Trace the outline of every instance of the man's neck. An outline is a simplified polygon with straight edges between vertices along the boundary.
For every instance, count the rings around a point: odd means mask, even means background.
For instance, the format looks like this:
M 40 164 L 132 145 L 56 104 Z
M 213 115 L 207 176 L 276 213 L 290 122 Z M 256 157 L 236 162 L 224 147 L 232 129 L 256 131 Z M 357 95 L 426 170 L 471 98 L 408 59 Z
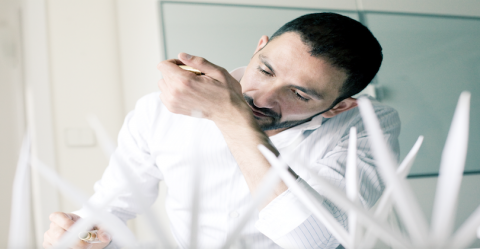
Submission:
M 270 130 L 264 131 L 267 136 L 270 137 L 275 135 L 289 128 L 281 128 L 283 129 Z

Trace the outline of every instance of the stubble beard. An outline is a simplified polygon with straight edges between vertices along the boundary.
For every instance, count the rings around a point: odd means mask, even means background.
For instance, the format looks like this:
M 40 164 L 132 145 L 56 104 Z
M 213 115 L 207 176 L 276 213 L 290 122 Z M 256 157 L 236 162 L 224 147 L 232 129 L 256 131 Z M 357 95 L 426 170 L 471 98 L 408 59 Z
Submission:
M 252 109 L 263 114 L 268 117 L 258 117 L 254 115 L 254 117 L 262 130 L 265 131 L 269 130 L 286 129 L 302 124 L 311 120 L 313 116 L 306 119 L 300 120 L 293 120 L 281 122 L 281 118 L 283 117 L 279 114 L 267 108 L 259 108 L 254 105 L 254 101 L 249 95 L 243 94 L 245 100 L 249 105 Z

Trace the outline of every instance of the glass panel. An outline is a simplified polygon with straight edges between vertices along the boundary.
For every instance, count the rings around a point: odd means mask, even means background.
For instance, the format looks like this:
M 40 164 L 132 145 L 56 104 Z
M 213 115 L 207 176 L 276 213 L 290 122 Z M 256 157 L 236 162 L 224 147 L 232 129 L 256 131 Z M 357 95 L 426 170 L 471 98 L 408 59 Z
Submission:
M 229 70 L 242 66 L 246 66 L 254 52 L 257 44 L 262 35 L 270 36 L 285 23 L 304 14 L 323 11 L 312 9 L 292 9 L 268 7 L 242 6 L 215 4 L 169 3 L 163 3 L 162 10 L 167 58 L 176 58 L 179 52 L 185 52 L 204 57 L 210 61 Z M 354 12 L 336 12 L 350 17 L 358 20 L 358 15 Z
M 384 62 L 377 77 L 378 83 L 383 96 L 381 101 L 397 109 L 400 115 L 402 123 L 402 131 L 400 136 L 401 158 L 405 156 L 419 135 L 424 135 L 425 139 L 412 170 L 411 175 L 438 173 L 441 155 L 446 139 L 457 101 L 461 92 L 465 90 L 472 92 L 470 119 L 469 147 L 465 171 L 480 171 L 480 129 L 480 82 L 480 19 L 393 14 L 367 13 L 366 18 L 368 25 L 381 44 L 384 50 Z

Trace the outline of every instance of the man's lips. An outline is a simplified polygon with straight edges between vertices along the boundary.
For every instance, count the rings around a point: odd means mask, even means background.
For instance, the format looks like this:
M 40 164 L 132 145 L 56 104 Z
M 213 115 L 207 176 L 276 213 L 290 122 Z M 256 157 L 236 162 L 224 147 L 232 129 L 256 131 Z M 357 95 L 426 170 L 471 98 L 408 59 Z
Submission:
M 269 117 L 269 116 L 263 113 L 256 110 L 254 110 L 256 109 L 250 106 L 251 110 L 252 108 L 252 114 L 253 112 L 254 116 L 259 117 Z
M 269 117 L 264 114 L 259 112 L 258 112 L 254 110 L 252 110 L 253 114 L 258 117 Z

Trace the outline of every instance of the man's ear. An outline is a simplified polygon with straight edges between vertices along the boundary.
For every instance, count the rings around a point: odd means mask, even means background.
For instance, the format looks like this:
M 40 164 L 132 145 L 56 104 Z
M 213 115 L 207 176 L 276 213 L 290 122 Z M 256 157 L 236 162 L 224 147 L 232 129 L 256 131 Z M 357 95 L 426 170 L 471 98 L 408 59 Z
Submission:
M 322 114 L 321 115 L 326 118 L 331 118 L 343 112 L 351 109 L 357 106 L 357 100 L 354 98 L 353 98 L 350 97 L 343 100 L 333 107 L 333 108 Z
M 261 50 L 268 42 L 269 40 L 268 36 L 264 35 L 260 38 L 260 39 L 257 46 L 255 51 L 254 54 Z

